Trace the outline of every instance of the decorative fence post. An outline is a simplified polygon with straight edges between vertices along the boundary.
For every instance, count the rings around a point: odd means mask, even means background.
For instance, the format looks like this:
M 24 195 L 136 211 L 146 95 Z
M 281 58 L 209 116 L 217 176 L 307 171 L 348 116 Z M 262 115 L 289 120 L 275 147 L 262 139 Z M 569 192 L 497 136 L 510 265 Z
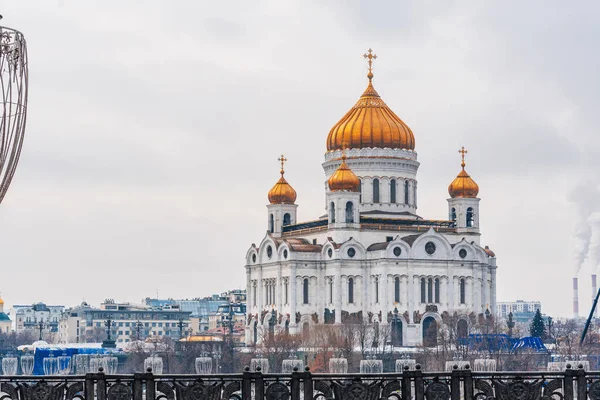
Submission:
M 291 400 L 302 400 L 300 394 L 300 381 L 304 374 L 300 372 L 297 371 L 297 368 L 294 368 L 294 370 L 291 375 Z
M 250 367 L 246 366 L 243 373 L 242 378 L 242 399 L 245 400 L 251 400 L 252 398 L 252 379 L 250 371 Z
M 415 400 L 422 400 L 425 398 L 424 395 L 424 383 L 422 373 L 421 366 L 417 364 L 415 367 L 414 376 L 415 396 Z
M 414 376 L 414 372 L 413 371 L 409 371 L 408 367 L 405 367 L 402 374 L 402 381 L 401 388 L 402 398 L 405 399 L 412 399 L 411 391 L 412 387 L 412 377 Z
M 586 372 L 582 367 L 584 366 L 580 365 L 577 370 L 576 372 L 577 376 L 577 398 L 580 399 L 586 399 L 587 397 L 587 387 Z
M 133 392 L 133 400 L 143 400 L 143 381 L 142 374 L 138 373 L 135 373 L 133 377 L 134 381 L 132 386 Z M 155 397 L 150 397 L 153 398 Z
M 85 387 L 84 391 L 86 400 L 87 399 L 94 399 L 95 397 L 95 385 L 94 374 L 88 372 L 85 376 Z
M 99 400 L 106 400 L 107 396 L 107 391 L 105 375 L 102 367 L 100 367 L 97 374 L 95 374 L 96 384 L 96 399 Z M 92 399 L 94 398 L 93 396 Z
M 459 400 L 461 399 L 460 382 L 460 370 L 459 370 L 457 365 L 454 365 L 452 370 L 451 373 L 451 399 L 454 400 Z
M 312 375 L 309 368 L 308 365 L 305 369 L 303 383 L 304 381 L 304 400 L 313 400 L 313 386 Z
M 575 372 L 571 369 L 571 365 L 567 363 L 566 369 L 564 372 L 564 383 L 563 387 L 564 389 L 564 400 L 574 400 L 574 386 L 573 384 Z
M 474 398 L 473 395 L 474 390 L 473 385 L 473 381 L 472 370 L 471 370 L 469 365 L 468 364 L 465 366 L 465 370 L 462 371 L 463 379 L 464 398 L 466 399 L 470 399 Z
M 264 388 L 263 375 L 260 367 L 257 367 L 257 370 L 255 374 L 254 385 L 255 395 L 255 399 L 264 399 Z
M 156 387 L 154 378 L 154 374 L 153 374 L 151 369 L 149 367 L 146 374 L 141 378 L 145 380 L 146 384 L 146 394 L 145 398 L 149 400 L 150 399 L 156 399 Z M 138 400 L 136 399 L 134 398 L 134 400 Z M 138 399 L 142 400 L 142 398 Z

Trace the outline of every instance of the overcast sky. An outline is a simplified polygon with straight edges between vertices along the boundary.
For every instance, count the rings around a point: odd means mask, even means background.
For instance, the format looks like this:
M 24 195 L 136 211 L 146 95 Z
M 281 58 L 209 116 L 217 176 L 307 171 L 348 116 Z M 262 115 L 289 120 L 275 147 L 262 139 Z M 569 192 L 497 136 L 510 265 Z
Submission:
M 278 178 L 278 156 L 283 152 L 288 159 L 286 178 L 298 192 L 299 220 L 313 219 L 324 213 L 323 158 L 328 131 L 356 101 L 368 83 L 362 54 L 371 46 L 377 55 L 374 85 L 387 104 L 414 130 L 419 161 L 419 215 L 425 218 L 447 219 L 447 186 L 459 171 L 459 146 L 468 148 L 467 170 L 480 186 L 482 245 L 488 245 L 498 254 L 498 300 L 541 300 L 544 312 L 571 316 L 576 223 L 600 208 L 598 192 L 600 138 L 598 134 L 600 3 L 592 1 L 571 3 L 556 1 L 449 2 L 367 1 L 164 1 L 0 0 L 3 25 L 20 29 L 27 37 L 30 63 L 30 94 L 26 138 L 17 174 L 0 208 L 0 288 L 7 305 L 40 301 L 71 306 L 84 300 L 96 304 L 107 298 L 134 302 L 148 296 L 191 298 L 245 286 L 244 256 L 251 243 L 259 243 L 265 234 L 267 193 Z M 586 262 L 580 274 L 581 314 L 586 314 L 591 301 L 590 272 L 595 261 Z

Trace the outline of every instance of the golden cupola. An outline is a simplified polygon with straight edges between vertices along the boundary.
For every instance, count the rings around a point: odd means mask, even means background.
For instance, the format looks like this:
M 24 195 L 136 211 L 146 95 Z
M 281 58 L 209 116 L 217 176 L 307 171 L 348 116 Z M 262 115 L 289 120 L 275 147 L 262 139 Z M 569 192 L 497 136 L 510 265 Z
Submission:
M 330 131 L 327 140 L 327 151 L 341 150 L 346 147 L 351 148 L 389 148 L 415 150 L 415 139 L 412 131 L 385 103 L 374 88 L 372 82 L 373 75 L 372 70 L 372 61 L 378 57 L 370 49 L 364 56 L 368 61 L 369 71 L 367 76 L 369 80 L 368 86 L 358 101 L 333 127 Z
M 361 181 L 360 180 L 349 167 L 346 162 L 346 156 L 344 152 L 342 155 L 342 163 L 338 168 L 331 176 L 328 180 L 328 185 L 331 191 L 342 191 L 359 192 L 360 190 Z
M 286 180 L 284 177 L 284 162 L 288 160 L 282 155 L 279 159 L 277 160 L 281 162 L 281 167 L 280 171 L 281 177 L 268 193 L 268 199 L 271 204 L 294 204 L 297 197 L 296 192 Z
M 461 165 L 462 169 L 457 176 L 448 187 L 448 191 L 451 198 L 476 198 L 480 189 L 476 183 L 465 170 L 465 164 L 464 157 L 467 152 L 463 146 L 460 151 L 462 158 Z

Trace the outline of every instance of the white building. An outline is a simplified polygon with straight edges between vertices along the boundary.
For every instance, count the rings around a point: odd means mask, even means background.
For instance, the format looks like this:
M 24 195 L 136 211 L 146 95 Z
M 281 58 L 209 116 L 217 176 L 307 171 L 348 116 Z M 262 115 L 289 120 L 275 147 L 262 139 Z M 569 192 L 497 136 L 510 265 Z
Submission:
M 463 331 L 469 322 L 468 314 L 496 313 L 496 259 L 492 250 L 481 245 L 478 187 L 464 169 L 464 148 L 462 169 L 448 188 L 450 196 L 447 200 L 448 220 L 433 220 L 417 216 L 417 171 L 419 166 L 413 132 L 382 100 L 372 85 L 372 74 L 369 63 L 368 87 L 355 105 L 329 132 L 323 167 L 325 174 L 326 215 L 306 222 L 297 221 L 296 192 L 284 178 L 283 155 L 280 179 L 270 191 L 267 209 L 267 232 L 258 246 L 253 243 L 246 253 L 247 307 L 246 344 L 259 342 L 261 330 L 273 325 L 296 333 L 314 324 L 340 324 L 361 318 L 373 324 L 392 324 L 394 345 L 411 346 L 434 343 L 436 328 L 446 314 L 457 315 Z
M 13 305 L 10 311 L 10 318 L 12 321 L 12 330 L 18 334 L 28 331 L 38 337 L 41 328 L 43 338 L 46 333 L 58 333 L 59 321 L 65 306 L 49 306 L 41 302 L 31 305 Z
M 530 314 L 531 318 L 535 314 L 537 310 L 541 310 L 541 301 L 530 301 L 518 300 L 514 302 L 498 302 L 497 307 L 497 315 L 502 318 L 508 317 L 508 314 L 513 313 L 513 315 L 520 314 Z
M 99 342 L 105 339 L 108 330 L 107 321 L 111 320 L 111 338 L 118 343 L 127 343 L 134 340 L 143 340 L 149 337 L 169 337 L 175 340 L 189 333 L 191 312 L 182 311 L 178 305 L 167 305 L 163 307 L 154 307 L 129 303 L 118 303 L 111 299 L 107 299 L 97 308 L 90 307 L 87 303 L 64 312 L 60 324 L 59 339 L 61 343 Z

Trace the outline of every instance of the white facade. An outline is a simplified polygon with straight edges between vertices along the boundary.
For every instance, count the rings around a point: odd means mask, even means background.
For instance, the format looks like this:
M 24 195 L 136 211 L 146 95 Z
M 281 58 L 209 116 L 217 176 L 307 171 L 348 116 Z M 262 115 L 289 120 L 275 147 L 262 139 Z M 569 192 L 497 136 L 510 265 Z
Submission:
M 322 165 L 325 175 L 325 216 L 306 222 L 297 222 L 296 192 L 289 186 L 274 186 L 269 195 L 267 232 L 258 246 L 253 244 L 246 253 L 247 299 L 246 344 L 258 343 L 264 329 L 287 329 L 294 334 L 314 324 L 343 324 L 362 319 L 371 324 L 392 324 L 393 345 L 413 346 L 430 343 L 445 315 L 457 316 L 462 327 L 470 323 L 470 316 L 496 312 L 496 257 L 490 248 L 481 246 L 478 187 L 464 169 L 465 149 L 461 149 L 463 169 L 449 187 L 451 198 L 447 199 L 448 220 L 428 220 L 417 215 L 418 199 L 417 173 L 419 165 L 413 133 L 384 103 L 372 86 L 371 53 L 369 49 L 369 85 L 357 103 L 332 129 L 327 140 L 328 151 Z
M 298 333 L 306 324 L 327 323 L 342 324 L 352 314 L 373 323 L 388 324 L 396 307 L 402 326 L 402 345 L 414 346 L 422 343 L 425 320 L 432 317 L 439 325 L 443 312 L 467 316 L 472 313 L 496 312 L 496 260 L 494 254 L 480 245 L 479 198 L 448 198 L 449 221 L 437 221 L 422 219 L 415 214 L 417 206 L 416 153 L 410 151 L 386 149 L 349 150 L 347 163 L 362 182 L 362 193 L 342 192 L 328 192 L 326 206 L 329 212 L 332 203 L 343 204 L 348 200 L 360 205 L 349 222 L 338 205 L 333 222 L 330 211 L 323 219 L 268 230 L 259 246 L 252 245 L 246 255 L 248 317 L 246 342 L 250 344 L 259 339 L 261 329 L 269 324 L 272 310 L 276 310 L 278 326 Z M 327 154 L 324 168 L 327 179 L 341 163 L 333 151 Z M 269 205 L 269 212 L 278 205 Z M 470 208 L 469 220 L 465 213 Z

